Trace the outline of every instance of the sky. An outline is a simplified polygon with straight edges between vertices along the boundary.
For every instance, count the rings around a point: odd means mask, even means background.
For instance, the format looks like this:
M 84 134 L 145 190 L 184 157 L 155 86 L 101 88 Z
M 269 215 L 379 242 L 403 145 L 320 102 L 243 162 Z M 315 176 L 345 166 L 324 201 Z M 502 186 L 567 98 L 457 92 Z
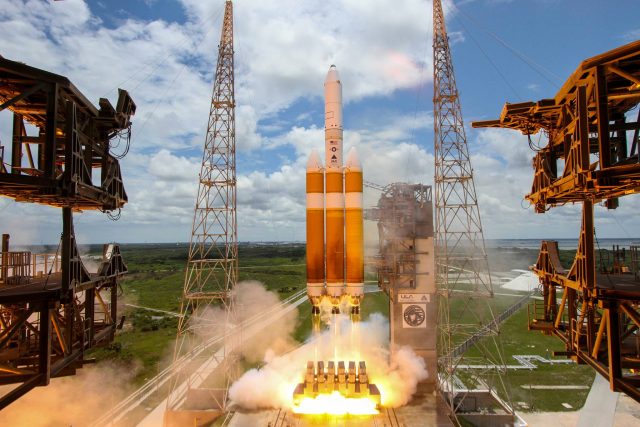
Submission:
M 433 153 L 432 6 L 430 0 L 374 0 L 276 1 L 238 0 L 234 2 L 238 225 L 239 241 L 303 241 L 305 237 L 304 172 L 310 150 L 323 151 L 323 81 L 330 64 L 337 64 L 343 85 L 345 153 L 352 146 L 358 150 L 366 180 L 382 185 L 400 181 L 433 184 Z M 118 87 L 128 90 L 138 107 L 133 120 L 131 148 L 121 165 L 129 200 L 116 223 L 100 212 L 85 212 L 74 215 L 78 242 L 183 242 L 189 240 L 224 5 L 224 0 L 63 0 L 0 0 L 0 56 L 66 76 L 96 105 L 101 96 L 116 104 Z M 600 0 L 444 0 L 445 14 L 485 235 L 489 239 L 528 238 L 578 238 L 580 223 L 580 206 L 565 206 L 537 215 L 523 198 L 531 190 L 533 154 L 524 136 L 512 131 L 470 128 L 471 121 L 498 118 L 504 103 L 551 98 L 582 60 L 640 38 L 640 1 L 619 0 L 615 8 Z M 0 232 L 10 232 L 14 244 L 57 243 L 62 227 L 60 210 L 0 198 Z M 640 208 L 640 197 L 626 196 L 615 211 L 596 206 L 597 237 L 639 237 L 635 214 Z M 10 142 L 11 114 L 0 111 L 0 143 Z M 366 188 L 365 207 L 376 205 L 379 192 Z

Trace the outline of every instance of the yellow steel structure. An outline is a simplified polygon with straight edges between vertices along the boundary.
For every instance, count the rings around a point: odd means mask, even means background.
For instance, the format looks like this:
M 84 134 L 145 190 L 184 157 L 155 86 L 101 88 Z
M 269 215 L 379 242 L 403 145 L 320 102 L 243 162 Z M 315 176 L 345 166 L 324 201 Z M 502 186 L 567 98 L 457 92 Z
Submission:
M 587 363 L 608 379 L 612 390 L 622 391 L 640 402 L 640 377 L 632 372 L 640 367 L 640 352 L 637 347 L 636 334 L 640 326 L 640 282 L 637 274 L 622 274 L 620 266 L 609 271 L 596 271 L 594 236 L 594 204 L 603 201 L 608 209 L 615 209 L 618 205 L 618 198 L 640 192 L 640 159 L 638 149 L 640 118 L 635 111 L 640 103 L 640 40 L 583 61 L 553 99 L 505 105 L 499 119 L 473 123 L 473 127 L 497 127 L 515 129 L 529 136 L 542 131 L 548 138 L 548 145 L 537 149 L 533 159 L 534 175 L 531 193 L 526 196 L 539 214 L 564 203 L 582 203 L 582 224 L 577 253 L 572 266 L 566 271 L 560 262 L 557 242 L 544 240 L 534 270 L 541 280 L 544 302 L 541 311 L 535 309 L 528 327 L 557 335 L 565 342 L 567 356 L 581 363 Z
M 226 0 L 212 94 L 208 126 L 204 144 L 181 304 L 181 312 L 174 351 L 174 362 L 179 368 L 172 382 L 164 419 L 164 426 L 189 425 L 207 422 L 223 414 L 228 408 L 228 388 L 237 376 L 237 355 L 243 328 L 237 322 L 233 291 L 238 279 L 238 245 L 236 203 L 236 172 L 233 5 L 231 0 Z M 221 337 L 221 347 L 213 346 L 207 341 L 213 336 Z M 209 314 L 218 308 L 222 313 L 218 316 Z

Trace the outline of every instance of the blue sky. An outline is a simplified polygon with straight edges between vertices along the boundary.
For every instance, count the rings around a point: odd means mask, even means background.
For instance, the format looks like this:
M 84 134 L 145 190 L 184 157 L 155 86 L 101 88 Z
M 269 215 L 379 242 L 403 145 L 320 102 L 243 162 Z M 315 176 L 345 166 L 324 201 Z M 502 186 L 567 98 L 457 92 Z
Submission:
M 304 165 L 311 148 L 323 149 L 323 79 L 330 64 L 337 64 L 343 82 L 345 147 L 356 146 L 363 162 L 365 179 L 384 185 L 396 181 L 433 182 L 431 2 L 424 0 L 329 0 L 321 2 L 236 0 L 235 11 L 239 237 L 243 241 L 304 239 Z M 104 95 L 115 102 L 118 86 L 130 91 L 137 105 L 131 151 L 122 163 L 130 203 L 123 209 L 121 221 L 114 223 L 99 213 L 86 212 L 75 216 L 80 241 L 162 242 L 188 241 L 224 1 L 173 0 L 29 1 L 0 0 L 0 55 L 67 76 L 95 103 Z M 444 2 L 456 75 L 465 121 L 497 118 L 505 101 L 515 102 L 551 98 L 581 60 L 640 38 L 639 1 L 619 0 L 614 8 L 600 0 L 461 0 Z M 579 206 L 567 206 L 539 216 L 521 200 L 530 188 L 532 173 L 530 162 L 532 155 L 523 136 L 511 132 L 467 129 L 486 237 L 490 238 L 575 238 L 579 232 Z M 61 226 L 59 213 L 53 209 L 0 199 L 3 231 L 13 233 L 15 243 L 55 243 Z M 640 206 L 637 195 L 624 198 L 618 211 L 596 210 L 599 237 L 638 237 L 634 216 Z M 0 142 L 9 141 L 10 115 L 0 112 Z M 367 189 L 364 204 L 374 205 L 379 195 Z M 375 240 L 372 225 L 366 226 L 371 240 Z

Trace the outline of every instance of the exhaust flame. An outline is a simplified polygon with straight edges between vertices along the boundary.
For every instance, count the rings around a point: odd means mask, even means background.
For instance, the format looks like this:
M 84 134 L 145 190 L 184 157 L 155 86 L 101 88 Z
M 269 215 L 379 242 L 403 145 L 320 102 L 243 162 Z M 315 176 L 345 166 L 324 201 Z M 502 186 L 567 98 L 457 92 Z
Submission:
M 317 415 L 326 414 L 339 416 L 344 415 L 374 415 L 379 413 L 376 402 L 368 398 L 348 398 L 342 395 L 339 392 L 335 391 L 330 394 L 321 394 L 314 398 L 303 398 L 299 403 L 292 406 L 292 411 L 297 414 Z
M 331 360 L 366 360 L 369 382 L 378 386 L 381 400 L 380 404 L 384 407 L 398 407 L 407 403 L 416 390 L 417 384 L 428 376 L 424 362 L 411 348 L 405 347 L 389 350 L 388 322 L 381 314 L 373 313 L 367 321 L 356 323 L 351 322 L 348 316 L 337 316 L 332 320 L 330 329 L 322 332 L 300 347 L 288 353 L 279 355 L 273 351 L 268 351 L 265 355 L 265 365 L 258 369 L 252 369 L 247 372 L 231 386 L 229 393 L 231 400 L 241 408 L 251 410 L 273 408 L 286 408 L 298 413 L 309 413 L 318 414 L 340 412 L 347 414 L 359 413 L 363 407 L 371 411 L 377 411 L 375 403 L 362 402 L 372 400 L 367 397 L 357 398 L 324 393 L 313 396 L 306 396 L 295 402 L 293 397 L 296 387 L 305 377 L 305 368 L 308 361 Z M 270 334 L 276 334 L 277 330 L 265 331 L 265 340 Z

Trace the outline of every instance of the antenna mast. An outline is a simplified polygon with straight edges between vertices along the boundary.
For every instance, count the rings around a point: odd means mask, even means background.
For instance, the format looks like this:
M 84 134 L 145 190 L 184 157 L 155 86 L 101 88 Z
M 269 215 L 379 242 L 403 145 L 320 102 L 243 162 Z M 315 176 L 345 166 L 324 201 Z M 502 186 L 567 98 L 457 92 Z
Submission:
M 232 353 L 237 345 L 230 340 L 241 335 L 237 330 L 232 331 L 235 315 L 232 291 L 238 280 L 238 250 L 236 204 L 235 98 L 234 93 L 233 9 L 231 0 L 226 0 L 225 10 L 210 108 L 210 113 L 203 153 L 188 256 L 174 358 L 174 363 L 180 370 L 175 377 L 167 404 L 167 413 L 193 409 L 191 398 L 202 397 L 201 391 L 206 390 L 207 399 L 213 399 L 215 406 L 209 402 L 207 409 L 226 410 L 229 384 L 235 379 L 235 357 Z
M 493 296 L 493 292 L 471 164 L 444 17 L 441 0 L 433 0 L 434 119 L 436 232 L 436 271 L 440 305 L 439 328 L 439 364 L 440 387 L 454 417 L 467 391 L 480 385 L 499 386 L 498 392 L 504 392 L 506 388 L 500 374 L 504 365 L 497 336 L 498 330 L 488 298 Z M 465 370 L 465 377 L 475 377 L 462 387 L 456 370 L 471 347 L 480 351 L 482 361 L 476 362 L 487 367 L 483 370 Z M 497 384 L 484 378 L 482 374 L 497 377 Z

